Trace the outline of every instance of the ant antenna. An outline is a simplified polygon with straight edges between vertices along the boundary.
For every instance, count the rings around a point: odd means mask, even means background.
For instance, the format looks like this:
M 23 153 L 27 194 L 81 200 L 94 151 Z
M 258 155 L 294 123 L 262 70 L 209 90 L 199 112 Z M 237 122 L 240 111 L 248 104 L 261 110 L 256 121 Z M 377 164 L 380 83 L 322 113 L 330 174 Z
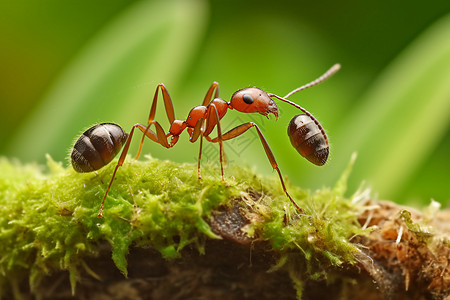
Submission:
M 321 76 L 313 81 L 294 90 L 289 93 L 284 97 L 282 98 L 287 98 L 293 94 L 318 84 L 324 81 L 329 78 L 337 72 L 340 68 L 341 67 L 340 64 L 335 64 Z

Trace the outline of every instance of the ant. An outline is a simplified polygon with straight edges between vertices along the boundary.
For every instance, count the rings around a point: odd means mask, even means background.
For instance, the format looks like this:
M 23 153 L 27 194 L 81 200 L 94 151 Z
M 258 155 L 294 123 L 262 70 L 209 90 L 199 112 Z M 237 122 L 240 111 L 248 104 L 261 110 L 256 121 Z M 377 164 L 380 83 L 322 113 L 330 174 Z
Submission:
M 313 81 L 290 92 L 284 98 L 254 87 L 240 89 L 233 94 L 229 103 L 219 97 L 219 84 L 214 81 L 208 90 L 201 106 L 197 106 L 191 109 L 186 120 L 176 120 L 171 98 L 164 84 L 159 84 L 156 89 L 149 116 L 147 125 L 135 124 L 128 135 L 120 126 L 112 123 L 104 123 L 95 125 L 84 132 L 75 144 L 71 156 L 72 165 L 76 172 L 91 172 L 99 169 L 106 165 L 123 149 L 104 196 L 99 210 L 98 217 L 102 217 L 104 204 L 118 169 L 123 164 L 136 128 L 143 133 L 136 159 L 140 156 L 145 137 L 167 148 L 171 148 L 177 143 L 179 136 L 186 128 L 190 137 L 190 142 L 196 142 L 200 137 L 200 149 L 198 157 L 198 178 L 201 179 L 200 163 L 201 159 L 203 138 L 210 142 L 219 144 L 221 173 L 224 182 L 223 163 L 224 157 L 223 142 L 241 135 L 252 127 L 256 129 L 270 164 L 278 173 L 283 190 L 294 206 L 301 212 L 303 211 L 290 196 L 285 186 L 282 176 L 270 147 L 258 126 L 253 122 L 244 123 L 222 134 L 220 122 L 229 108 L 245 113 L 259 113 L 267 117 L 272 113 L 278 120 L 278 108 L 272 97 L 290 104 L 301 110 L 303 114 L 296 115 L 288 125 L 288 134 L 292 144 L 300 154 L 313 163 L 320 166 L 326 163 L 329 152 L 329 145 L 327 135 L 319 122 L 313 115 L 297 104 L 286 99 L 291 95 L 305 89 L 318 84 L 330 77 L 340 69 L 340 64 L 335 64 L 321 76 Z M 160 88 L 162 93 L 167 116 L 171 125 L 167 134 L 159 123 L 154 120 L 157 101 Z M 217 137 L 211 139 L 210 135 L 216 126 L 217 130 Z M 150 129 L 151 125 L 155 126 L 156 133 Z

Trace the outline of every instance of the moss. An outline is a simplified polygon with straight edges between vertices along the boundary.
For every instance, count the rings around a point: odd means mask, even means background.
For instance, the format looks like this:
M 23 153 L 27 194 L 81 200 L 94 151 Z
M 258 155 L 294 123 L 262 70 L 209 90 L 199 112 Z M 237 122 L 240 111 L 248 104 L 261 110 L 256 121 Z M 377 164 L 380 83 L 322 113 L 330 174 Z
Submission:
M 338 269 L 344 265 L 356 263 L 355 254 L 360 250 L 349 241 L 353 235 L 365 234 L 369 230 L 362 230 L 357 220 L 358 205 L 351 201 L 356 197 L 344 198 L 347 171 L 334 189 L 324 188 L 313 193 L 288 185 L 290 193 L 305 212 L 300 215 L 284 194 L 276 177 L 267 178 L 258 176 L 248 169 L 230 166 L 226 171 L 226 183 L 221 181 L 218 168 L 209 165 L 203 169 L 203 179 L 198 181 L 196 165 L 160 161 L 149 157 L 144 161 L 128 160 L 119 170 L 105 205 L 104 218 L 97 218 L 98 209 L 114 167 L 114 163 L 94 173 L 79 174 L 48 157 L 47 170 L 37 165 L 24 165 L 4 158 L 0 159 L 0 267 L 0 282 L 2 291 L 8 286 L 17 293 L 18 283 L 28 276 L 31 289 L 38 285 L 43 276 L 59 270 L 69 270 L 73 290 L 82 269 L 91 272 L 84 259 L 98 253 L 98 244 L 104 240 L 111 244 L 113 261 L 123 274 L 127 275 L 127 254 L 131 245 L 138 247 L 151 247 L 159 251 L 167 259 L 179 258 L 184 247 L 191 246 L 203 254 L 206 239 L 220 239 L 211 229 L 208 223 L 215 209 L 221 205 L 229 205 L 231 199 L 242 199 L 243 207 L 251 208 L 247 213 L 256 215 L 246 229 L 248 235 L 268 243 L 279 260 L 272 270 L 287 268 L 300 296 L 304 279 L 333 280 L 330 270 Z
M 278 265 L 274 269 L 286 266 L 297 289 L 300 296 L 302 282 L 308 279 L 333 281 L 335 271 L 346 265 L 356 263 L 355 254 L 361 251 L 351 242 L 351 238 L 357 235 L 367 235 L 372 229 L 362 229 L 358 221 L 358 212 L 360 208 L 358 204 L 358 198 L 362 195 L 358 192 L 350 198 L 344 197 L 347 179 L 355 158 L 354 156 L 349 166 L 333 189 L 323 188 L 311 194 L 294 187 L 290 188 L 295 191 L 296 199 L 300 201 L 300 206 L 306 210 L 304 215 L 297 214 L 294 208 L 287 205 L 285 201 L 268 201 L 267 205 L 271 208 L 270 217 L 265 220 L 263 227 L 263 238 L 271 242 L 274 249 L 282 255 Z

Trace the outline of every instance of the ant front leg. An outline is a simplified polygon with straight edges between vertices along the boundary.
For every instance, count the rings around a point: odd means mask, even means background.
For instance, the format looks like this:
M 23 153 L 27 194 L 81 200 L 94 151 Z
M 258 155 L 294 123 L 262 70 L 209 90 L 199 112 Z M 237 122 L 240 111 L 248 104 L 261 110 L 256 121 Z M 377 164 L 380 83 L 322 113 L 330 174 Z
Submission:
M 259 128 L 256 124 L 252 122 L 248 122 L 238 126 L 232 129 L 226 133 L 221 136 L 220 140 L 225 141 L 237 137 L 245 132 L 249 129 L 253 127 L 256 129 L 264 149 L 267 157 L 269 160 L 271 165 L 277 172 L 279 176 L 282 187 L 286 195 L 299 212 L 303 214 L 303 209 L 299 207 L 289 194 L 286 188 L 283 178 L 279 169 L 272 151 L 264 136 Z M 219 137 L 211 140 L 211 142 L 219 142 Z

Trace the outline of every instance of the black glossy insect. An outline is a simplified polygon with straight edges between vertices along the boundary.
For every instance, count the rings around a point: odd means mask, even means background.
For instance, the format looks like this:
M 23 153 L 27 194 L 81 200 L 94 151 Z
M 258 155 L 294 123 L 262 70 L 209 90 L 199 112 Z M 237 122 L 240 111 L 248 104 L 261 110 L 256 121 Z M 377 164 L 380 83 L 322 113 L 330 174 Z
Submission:
M 71 156 L 71 160 L 74 170 L 81 173 L 94 171 L 99 169 L 108 164 L 120 151 L 125 143 L 128 136 L 119 125 L 111 123 L 101 123 L 94 126 L 85 131 L 75 143 Z
M 292 91 L 284 97 L 269 93 L 255 87 L 240 89 L 233 94 L 229 103 L 219 97 L 219 83 L 214 82 L 208 90 L 201 106 L 193 107 L 184 121 L 175 119 L 173 104 L 170 96 L 164 84 L 159 84 L 156 89 L 149 115 L 147 125 L 136 123 L 132 128 L 129 134 L 125 133 L 120 126 L 112 123 L 104 123 L 96 125 L 85 131 L 75 144 L 71 157 L 73 168 L 78 172 L 91 172 L 99 169 L 106 165 L 123 149 L 103 198 L 98 215 L 101 218 L 105 201 L 119 167 L 123 165 L 130 146 L 134 131 L 136 128 L 143 133 L 136 159 L 138 158 L 141 152 L 145 137 L 146 137 L 166 148 L 172 148 L 177 142 L 181 133 L 186 129 L 192 143 L 200 139 L 200 149 L 198 159 L 198 178 L 201 179 L 200 164 L 203 138 L 210 142 L 219 144 L 219 152 L 222 180 L 224 180 L 223 163 L 224 159 L 223 142 L 238 137 L 252 128 L 256 130 L 268 159 L 273 169 L 277 171 L 283 190 L 294 206 L 301 212 L 303 211 L 295 202 L 287 191 L 284 181 L 274 155 L 260 128 L 253 122 L 248 122 L 237 126 L 225 133 L 221 132 L 220 121 L 230 109 L 244 113 L 259 113 L 265 116 L 272 114 L 278 119 L 279 110 L 273 98 L 294 106 L 304 113 L 292 118 L 288 128 L 288 134 L 292 144 L 300 154 L 316 165 L 323 165 L 327 160 L 329 149 L 327 136 L 323 128 L 315 117 L 299 105 L 287 99 L 291 95 L 300 91 L 318 84 L 329 78 L 340 69 L 340 65 L 336 64 L 315 80 Z M 162 93 L 165 109 L 170 125 L 170 129 L 166 132 L 155 118 L 159 89 Z M 210 137 L 214 129 L 217 129 L 217 138 Z M 150 130 L 151 125 L 155 127 L 155 131 Z
M 300 114 L 293 117 L 288 126 L 287 132 L 292 145 L 301 155 L 314 164 L 320 166 L 324 165 L 327 160 L 329 152 L 329 145 L 327 136 L 321 124 L 313 117 L 306 114 Z

